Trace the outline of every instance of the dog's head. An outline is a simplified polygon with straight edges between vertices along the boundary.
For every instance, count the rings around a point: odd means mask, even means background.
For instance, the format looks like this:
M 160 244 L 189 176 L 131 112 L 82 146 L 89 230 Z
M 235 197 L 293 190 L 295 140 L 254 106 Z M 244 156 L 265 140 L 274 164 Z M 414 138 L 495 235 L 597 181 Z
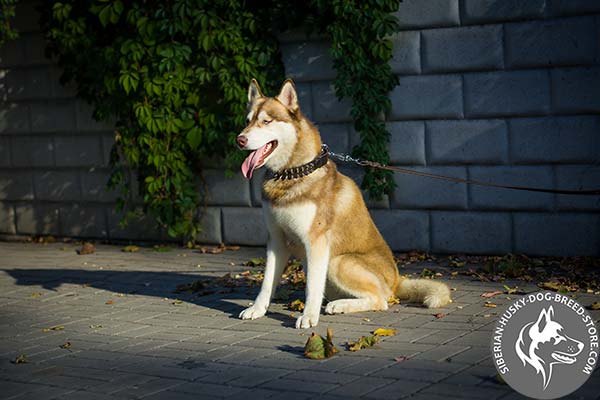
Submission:
M 552 366 L 556 364 L 572 364 L 576 362 L 576 356 L 582 351 L 584 346 L 582 342 L 570 337 L 566 334 L 563 326 L 558 322 L 554 320 L 554 308 L 551 306 L 546 309 L 542 309 L 537 320 L 526 325 L 521 330 L 515 348 L 518 356 L 524 364 L 528 364 L 535 368 L 537 372 L 542 374 L 544 381 L 544 388 L 549 384 L 552 371 Z
M 264 166 L 274 171 L 278 171 L 289 165 L 293 158 L 299 162 L 308 162 L 317 154 L 320 148 L 320 140 L 311 124 L 305 119 L 300 110 L 296 88 L 291 80 L 285 80 L 278 95 L 273 98 L 264 96 L 256 80 L 251 81 L 248 91 L 248 112 L 246 120 L 247 126 L 238 136 L 236 140 L 240 149 L 252 151 L 242 164 L 242 173 L 247 179 L 251 178 L 254 170 Z M 306 140 L 307 132 L 311 134 L 312 140 Z

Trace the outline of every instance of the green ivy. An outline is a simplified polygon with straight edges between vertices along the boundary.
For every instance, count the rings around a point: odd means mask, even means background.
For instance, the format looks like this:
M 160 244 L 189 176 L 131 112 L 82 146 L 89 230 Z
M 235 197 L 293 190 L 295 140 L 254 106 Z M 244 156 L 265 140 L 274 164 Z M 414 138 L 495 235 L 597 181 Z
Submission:
M 398 31 L 398 22 L 393 13 L 398 9 L 400 0 L 363 1 L 359 0 L 316 0 L 320 8 L 328 8 L 328 23 L 326 31 L 331 41 L 331 53 L 337 74 L 334 84 L 338 98 L 348 98 L 352 100 L 351 113 L 355 127 L 361 138 L 361 143 L 353 149 L 353 156 L 389 165 L 389 134 L 385 125 L 385 117 L 392 105 L 387 94 L 398 84 L 398 77 L 392 72 L 389 62 L 392 58 L 393 44 L 389 36 Z M 369 168 L 366 172 L 362 185 L 374 199 L 379 199 L 384 195 L 392 192 L 395 186 L 392 172 Z
M 198 171 L 215 160 L 224 159 L 228 168 L 237 169 L 243 156 L 234 145 L 235 137 L 244 126 L 247 84 L 253 77 L 272 92 L 282 83 L 284 72 L 276 36 L 283 29 L 299 25 L 319 30 L 328 36 L 332 43 L 331 52 L 337 74 L 334 84 L 338 97 L 352 100 L 351 114 L 362 140 L 352 153 L 356 156 L 384 163 L 389 163 L 388 146 L 389 139 L 384 122 L 390 103 L 387 94 L 398 83 L 387 62 L 393 57 L 390 36 L 398 27 L 393 12 L 398 9 L 399 0 L 312 0 L 308 2 L 179 0 L 126 2 L 119 0 L 98 0 L 88 1 L 63 0 L 42 2 L 43 26 L 50 44 L 50 53 L 56 56 L 64 70 L 63 82 L 74 81 L 78 88 L 78 95 L 92 105 L 96 120 L 116 120 L 115 141 L 111 156 L 113 171 L 110 184 L 121 189 L 120 207 L 133 215 L 136 204 L 135 182 L 139 182 L 139 197 L 143 200 L 144 213 L 152 215 L 171 237 L 194 238 L 200 229 L 197 210 L 200 203 Z M 362 185 L 375 198 L 394 190 L 393 180 L 388 172 L 368 170 Z
M 0 47 L 7 41 L 16 39 L 18 36 L 17 31 L 13 28 L 11 24 L 11 20 L 15 15 L 15 6 L 18 0 L 0 0 Z

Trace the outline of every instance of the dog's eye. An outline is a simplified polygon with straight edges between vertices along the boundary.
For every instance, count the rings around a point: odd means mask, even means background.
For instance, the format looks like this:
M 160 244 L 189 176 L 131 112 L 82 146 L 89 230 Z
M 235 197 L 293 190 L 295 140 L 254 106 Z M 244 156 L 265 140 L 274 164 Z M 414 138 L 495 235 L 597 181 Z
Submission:
M 263 120 L 263 124 L 266 125 L 267 125 L 273 121 L 271 120 Z

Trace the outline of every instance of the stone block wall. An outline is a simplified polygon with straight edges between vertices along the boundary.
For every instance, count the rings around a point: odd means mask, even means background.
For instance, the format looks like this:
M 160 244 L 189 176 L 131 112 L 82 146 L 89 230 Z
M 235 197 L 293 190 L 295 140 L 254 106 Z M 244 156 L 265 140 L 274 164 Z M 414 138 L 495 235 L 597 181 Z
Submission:
M 394 38 L 393 70 L 401 82 L 390 94 L 393 107 L 387 118 L 392 164 L 424 171 L 499 183 L 569 189 L 600 187 L 600 2 L 593 0 L 403 0 L 397 13 L 402 29 Z M 114 210 L 115 194 L 104 190 L 109 173 L 108 156 L 112 140 L 111 126 L 92 121 L 89 106 L 75 99 L 75 89 L 58 84 L 59 69 L 43 55 L 44 43 L 30 2 L 22 2 L 17 15 L 21 38 L 5 46 L 0 53 L 0 235 L 46 234 L 116 239 L 159 239 L 163 235 L 143 224 L 121 230 L 118 225 L 119 216 Z M 416 249 L 434 252 L 489 253 L 517 252 L 538 255 L 600 255 L 600 197 L 583 197 L 512 191 L 456 184 L 396 173 L 397 190 L 382 201 L 368 201 L 375 221 L 395 251 Z M 336 152 L 348 152 L 360 140 L 351 123 L 349 101 L 337 101 L 331 82 L 335 76 L 326 41 L 296 31 L 281 35 L 281 47 L 287 74 L 297 82 L 302 110 L 318 125 L 325 142 Z M 204 177 L 210 190 L 201 240 L 263 246 L 267 237 L 261 217 L 260 173 L 250 182 L 238 175 L 229 180 L 221 170 L 208 170 Z M 359 181 L 363 173 L 358 167 L 340 166 L 342 171 Z

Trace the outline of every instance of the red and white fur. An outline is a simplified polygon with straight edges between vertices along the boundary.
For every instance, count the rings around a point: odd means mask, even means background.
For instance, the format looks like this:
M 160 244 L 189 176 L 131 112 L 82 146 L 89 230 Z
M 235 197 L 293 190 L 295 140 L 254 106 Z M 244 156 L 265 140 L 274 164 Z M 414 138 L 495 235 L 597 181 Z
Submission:
M 412 301 L 422 302 L 429 307 L 441 307 L 451 302 L 449 288 L 443 283 L 431 280 L 402 278 L 399 274 L 392 253 L 371 219 L 359 189 L 351 179 L 338 172 L 335 164 L 330 159 L 326 165 L 303 177 L 289 180 L 266 179 L 263 185 L 263 211 L 269 235 L 265 276 L 260 292 L 252 306 L 241 312 L 241 319 L 257 319 L 265 314 L 290 254 L 305 260 L 307 279 L 305 310 L 296 323 L 296 328 L 307 328 L 317 325 L 325 292 L 329 301 L 325 309 L 325 313 L 332 314 L 388 309 L 388 298 L 393 296 Z M 263 95 L 255 80 L 249 86 L 247 126 L 236 140 L 241 149 L 252 151 L 242 166 L 242 173 L 249 179 L 254 170 L 263 166 L 274 172 L 305 164 L 318 156 L 322 143 L 318 130 L 300 111 L 296 89 L 292 81 L 287 79 L 276 97 L 270 98 Z

